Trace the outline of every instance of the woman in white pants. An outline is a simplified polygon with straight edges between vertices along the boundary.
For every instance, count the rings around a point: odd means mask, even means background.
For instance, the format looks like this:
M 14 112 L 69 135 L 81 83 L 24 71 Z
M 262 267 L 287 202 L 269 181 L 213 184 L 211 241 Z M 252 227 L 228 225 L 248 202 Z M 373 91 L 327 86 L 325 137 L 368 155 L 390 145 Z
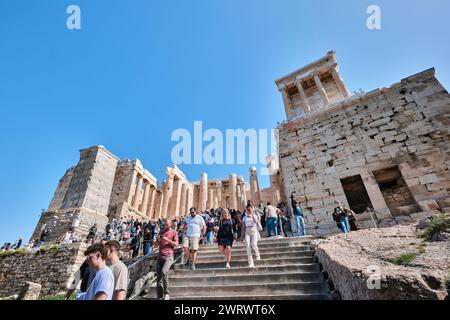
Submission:
M 251 268 L 255 268 L 252 255 L 252 247 L 255 252 L 256 260 L 260 260 L 260 255 L 257 243 L 259 238 L 258 226 L 259 218 L 253 211 L 253 207 L 251 205 L 247 205 L 245 214 L 242 220 L 241 225 L 241 236 L 243 240 L 245 237 L 245 242 L 248 259 L 250 269 Z

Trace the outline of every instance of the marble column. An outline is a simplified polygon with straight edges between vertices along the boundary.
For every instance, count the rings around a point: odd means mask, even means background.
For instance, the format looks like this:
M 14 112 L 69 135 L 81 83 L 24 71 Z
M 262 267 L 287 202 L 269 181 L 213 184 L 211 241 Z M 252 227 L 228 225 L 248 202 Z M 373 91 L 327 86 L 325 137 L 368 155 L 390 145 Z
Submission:
M 245 209 L 247 202 L 247 197 L 245 187 L 245 183 L 244 181 L 241 185 L 241 195 L 243 204 L 243 208 Z
M 144 181 L 145 186 L 144 191 L 142 203 L 139 209 L 139 211 L 145 215 L 146 215 L 148 207 L 150 190 L 150 184 L 148 181 Z
M 333 78 L 335 81 L 339 91 L 344 98 L 346 98 L 350 96 L 350 94 L 341 76 L 336 67 L 335 67 L 331 69 L 331 70 Z
M 257 174 L 257 170 L 255 167 L 251 167 L 250 170 L 250 196 L 254 206 L 258 206 L 260 204 L 261 200 L 259 186 Z
M 307 113 L 311 112 L 311 108 L 307 100 L 306 95 L 304 91 L 303 85 L 301 80 L 297 80 L 296 85 L 297 89 L 298 89 L 302 104 L 302 107 L 305 113 Z
M 231 174 L 229 177 L 229 182 L 230 200 L 230 208 L 233 209 L 237 209 L 237 175 L 235 174 Z
M 292 101 L 289 95 L 286 90 L 286 88 L 283 88 L 281 91 L 284 104 L 285 108 L 286 116 L 287 116 L 287 120 L 291 120 L 292 119 L 294 114 L 293 111 L 293 106 Z
M 167 216 L 169 204 L 170 199 L 172 194 L 174 177 L 173 175 L 169 175 L 166 180 L 164 184 L 164 191 L 163 189 L 161 216 L 164 218 L 168 217 Z
M 222 186 L 221 182 L 218 182 L 216 185 L 217 198 L 218 206 L 220 207 L 224 207 L 222 199 Z
M 132 205 L 133 200 L 133 196 L 132 189 L 134 182 L 135 182 L 138 175 L 137 171 L 135 170 L 133 170 L 133 171 L 130 182 L 129 183 L 128 188 L 127 203 L 131 205 Z M 136 188 L 135 189 L 136 191 Z
M 317 73 L 315 74 L 314 75 L 314 80 L 317 88 L 321 96 L 324 107 L 325 106 L 329 103 L 329 99 L 325 90 L 320 79 L 320 77 L 318 73 Z
M 204 211 L 206 208 L 207 204 L 207 200 L 208 194 L 207 195 L 208 189 L 208 181 L 206 172 L 201 174 L 200 187 L 199 204 L 199 208 L 198 208 L 200 211 Z
M 154 208 L 154 214 L 153 212 L 152 217 L 153 219 L 157 219 L 161 218 L 161 214 L 163 198 L 163 193 L 159 190 L 157 191 L 156 191 Z M 164 184 L 163 185 L 164 187 Z
M 186 215 L 188 209 L 186 208 L 187 204 L 187 184 L 185 183 L 183 183 L 181 189 L 180 206 L 179 215 Z
M 135 195 L 133 200 L 132 207 L 137 210 L 139 210 L 139 205 L 141 194 L 142 189 L 143 177 L 139 175 L 137 185 L 135 191 Z
M 153 218 L 153 214 L 155 206 L 156 188 L 153 186 L 151 186 L 150 196 L 149 197 L 150 199 L 146 214 L 149 218 Z
M 208 194 L 207 209 L 213 208 L 214 204 L 214 190 L 212 186 L 208 188 Z
M 167 216 L 170 217 L 178 217 L 179 215 L 180 203 L 182 183 L 179 177 L 174 177 L 171 196 L 169 203 L 168 211 Z

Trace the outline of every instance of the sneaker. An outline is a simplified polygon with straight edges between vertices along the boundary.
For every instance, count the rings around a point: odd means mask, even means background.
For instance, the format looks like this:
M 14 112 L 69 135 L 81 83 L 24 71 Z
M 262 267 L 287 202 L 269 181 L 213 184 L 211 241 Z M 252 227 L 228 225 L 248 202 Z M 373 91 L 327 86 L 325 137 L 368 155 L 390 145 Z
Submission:
M 192 263 L 191 262 L 190 267 L 191 270 L 195 270 L 195 265 L 196 264 Z
M 256 257 L 256 260 L 259 261 L 261 260 L 261 257 Z
M 255 267 L 254 263 L 249 263 L 249 268 L 255 268 Z
M 164 300 L 170 300 L 169 294 L 168 294 L 164 295 L 163 301 Z
M 189 266 L 191 263 L 190 259 L 189 261 L 188 259 L 185 264 L 187 266 Z
M 230 269 L 231 267 L 229 263 L 226 264 L 226 269 Z

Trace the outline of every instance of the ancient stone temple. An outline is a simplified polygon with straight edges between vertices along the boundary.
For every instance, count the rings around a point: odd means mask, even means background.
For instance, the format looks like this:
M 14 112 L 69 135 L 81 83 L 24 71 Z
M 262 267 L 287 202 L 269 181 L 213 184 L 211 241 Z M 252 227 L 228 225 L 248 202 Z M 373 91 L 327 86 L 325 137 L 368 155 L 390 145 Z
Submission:
M 436 78 L 434 69 L 429 69 L 406 78 L 390 86 L 365 93 L 350 95 L 341 76 L 334 51 L 328 52 L 326 56 L 275 81 L 282 94 L 287 121 L 279 125 L 279 158 L 282 182 L 286 199 L 294 194 L 295 199 L 301 202 L 307 221 L 307 233 L 321 235 L 338 232 L 331 215 L 337 199 L 354 210 L 361 225 L 369 227 L 376 223 L 415 219 L 424 211 L 448 207 L 450 184 L 450 96 Z M 374 222 L 369 216 L 368 211 L 373 211 Z
M 178 218 L 187 214 L 190 207 L 194 206 L 201 211 L 221 207 L 243 211 L 249 198 L 256 205 L 269 202 L 277 202 L 282 198 L 280 190 L 280 172 L 272 157 L 268 166 L 271 173 L 271 187 L 260 190 L 256 168 L 252 167 L 249 171 L 249 183 L 245 182 L 244 177 L 231 173 L 228 178 L 208 180 L 208 173 L 202 173 L 200 182 L 190 182 L 180 168 L 174 164 L 166 169 L 166 179 L 161 183 L 145 168 L 139 159 L 131 160 L 120 160 L 103 146 L 94 146 L 80 151 L 80 160 L 76 166 L 68 169 L 60 181 L 48 209 L 43 212 L 32 236 L 36 240 L 44 229 L 51 230 L 47 242 L 53 242 L 60 238 L 70 229 L 82 238 L 86 236 L 90 227 L 96 224 L 99 232 L 103 232 L 105 225 L 113 219 L 132 218 L 142 221 L 155 220 L 162 218 Z

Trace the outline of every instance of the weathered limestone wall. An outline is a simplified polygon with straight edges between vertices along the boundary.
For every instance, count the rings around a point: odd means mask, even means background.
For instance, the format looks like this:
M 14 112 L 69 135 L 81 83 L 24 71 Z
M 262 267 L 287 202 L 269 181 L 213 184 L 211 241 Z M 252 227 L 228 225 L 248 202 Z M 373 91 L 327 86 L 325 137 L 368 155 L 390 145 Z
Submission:
M 59 210 L 62 206 L 63 202 L 73 176 L 75 167 L 70 167 L 66 172 L 59 182 L 53 198 L 48 208 L 48 211 L 54 211 Z
M 356 96 L 327 107 L 325 111 L 316 112 L 302 118 L 285 123 L 280 126 L 280 143 L 279 147 L 280 167 L 284 176 L 284 185 L 286 200 L 294 192 L 295 197 L 303 206 L 307 222 L 307 233 L 314 235 L 330 234 L 338 231 L 331 215 L 337 199 L 348 205 L 340 179 L 360 175 L 379 220 L 392 218 L 391 210 L 387 205 L 373 172 L 379 170 L 397 167 L 420 210 L 429 210 L 448 205 L 450 182 L 450 96 L 435 77 L 433 68 L 405 79 L 391 87 Z M 406 210 L 409 215 L 412 211 L 414 206 Z
M 95 146 L 80 151 L 80 159 L 73 171 L 69 170 L 63 178 L 58 187 L 51 206 L 53 210 L 42 213 L 39 221 L 32 236 L 32 239 L 38 239 L 43 229 L 43 228 L 50 229 L 50 233 L 47 241 L 55 241 L 63 236 L 70 228 L 74 228 L 74 232 L 82 237 L 86 236 L 90 227 L 96 222 L 99 231 L 103 230 L 108 220 L 107 216 L 109 203 L 118 159 L 102 146 Z M 59 205 L 63 189 L 67 189 L 60 207 Z M 69 183 L 70 174 L 72 176 Z M 68 184 L 67 188 L 64 186 Z
M 86 248 L 86 245 L 82 243 L 65 245 L 58 249 L 47 248 L 47 251 L 34 253 L 15 254 L 4 257 L 0 257 L 0 297 L 11 296 L 9 295 L 19 294 L 25 282 L 29 281 L 40 284 L 42 287 L 41 295 L 52 295 L 66 290 L 68 281 L 85 259 L 83 252 Z

